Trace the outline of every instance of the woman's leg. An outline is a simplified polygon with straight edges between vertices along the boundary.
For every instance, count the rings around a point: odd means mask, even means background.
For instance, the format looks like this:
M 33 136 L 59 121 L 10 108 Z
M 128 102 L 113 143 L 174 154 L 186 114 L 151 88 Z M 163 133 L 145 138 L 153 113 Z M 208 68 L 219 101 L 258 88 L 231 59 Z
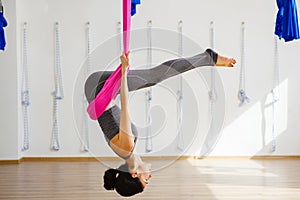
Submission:
M 128 83 L 129 91 L 137 90 L 143 88 L 152 86 L 174 76 L 199 67 L 206 66 L 214 66 L 217 61 L 217 53 L 209 49 L 204 52 L 189 58 L 181 58 L 167 61 L 155 67 L 150 69 L 140 70 L 130 70 L 128 74 Z
M 105 82 L 113 72 L 114 71 L 99 71 L 90 75 L 85 82 L 85 95 L 89 103 L 94 100 L 96 96 L 100 91 L 104 85 Z
M 160 65 L 150 69 L 140 70 L 130 70 L 128 73 L 128 90 L 132 91 L 152 86 L 169 78 L 193 69 L 204 66 L 209 66 L 216 65 L 218 58 L 218 54 L 213 51 L 209 49 L 204 52 L 195 56 L 187 58 L 181 58 L 168 61 Z M 86 82 L 85 91 L 88 101 L 92 101 L 102 88 L 106 80 L 112 73 L 112 71 L 99 71 L 91 75 Z

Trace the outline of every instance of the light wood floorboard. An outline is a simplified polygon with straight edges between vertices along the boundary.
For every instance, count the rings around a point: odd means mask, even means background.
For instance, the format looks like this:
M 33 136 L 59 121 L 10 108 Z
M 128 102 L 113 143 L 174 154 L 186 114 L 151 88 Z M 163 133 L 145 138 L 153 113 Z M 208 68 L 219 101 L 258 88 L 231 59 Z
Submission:
M 246 199 L 252 200 L 257 199 L 300 200 L 300 159 L 268 160 L 228 159 L 206 159 L 196 160 L 192 159 L 190 160 L 180 160 L 159 170 L 153 171 L 153 177 L 148 186 L 142 194 L 137 195 L 130 199 L 144 199 L 148 200 L 157 199 L 175 200 L 183 199 L 187 200 L 194 199 L 206 199 L 210 200 L 219 199 L 235 199 L 239 200 Z M 106 167 L 100 162 L 91 161 L 87 162 L 24 162 L 20 164 L 8 165 L 0 165 L 0 199 L 7 200 L 14 199 L 31 200 L 44 199 L 49 200 L 53 199 L 58 200 L 99 200 L 122 199 L 113 191 L 107 191 L 102 187 L 103 183 L 102 177 Z M 154 169 L 163 164 L 163 160 L 151 161 Z M 114 166 L 118 165 L 118 161 L 106 161 L 110 164 Z

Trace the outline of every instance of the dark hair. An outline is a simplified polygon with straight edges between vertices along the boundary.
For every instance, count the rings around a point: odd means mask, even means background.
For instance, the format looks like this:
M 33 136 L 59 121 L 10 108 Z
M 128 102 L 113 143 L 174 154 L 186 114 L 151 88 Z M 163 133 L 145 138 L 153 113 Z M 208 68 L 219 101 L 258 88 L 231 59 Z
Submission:
M 143 187 L 141 182 L 140 182 L 139 178 L 133 178 L 129 172 L 128 171 L 128 166 L 127 164 L 123 164 L 117 169 L 108 169 L 105 173 L 103 177 L 104 181 L 104 188 L 107 190 L 114 190 L 114 189 L 122 196 L 129 197 L 127 196 L 132 196 L 143 191 Z

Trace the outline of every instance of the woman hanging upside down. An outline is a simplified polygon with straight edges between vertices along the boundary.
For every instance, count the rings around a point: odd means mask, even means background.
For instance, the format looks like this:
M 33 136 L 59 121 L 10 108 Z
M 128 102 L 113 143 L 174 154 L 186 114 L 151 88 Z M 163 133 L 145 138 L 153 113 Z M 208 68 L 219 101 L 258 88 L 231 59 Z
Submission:
M 236 62 L 234 58 L 229 58 L 219 55 L 214 51 L 208 48 L 206 51 L 192 57 L 186 58 L 181 58 L 168 61 L 154 68 L 142 70 L 127 70 L 129 63 L 129 55 L 126 57 L 123 53 L 120 58 L 122 65 L 122 74 L 120 91 L 121 109 L 116 105 L 111 102 L 102 115 L 98 119 L 99 124 L 111 149 L 120 157 L 125 160 L 125 164 L 121 165 L 118 169 L 108 169 L 104 175 L 104 187 L 108 190 L 116 190 L 121 196 L 131 196 L 143 191 L 151 177 L 150 165 L 142 161 L 138 154 L 134 152 L 135 145 L 138 137 L 137 130 L 130 120 L 129 107 L 128 92 L 152 86 L 169 78 L 198 67 L 207 66 L 218 66 L 233 67 Z M 89 102 L 93 101 L 93 100 L 101 90 L 105 82 L 114 71 L 100 71 L 94 73 L 89 76 L 85 84 L 85 94 Z

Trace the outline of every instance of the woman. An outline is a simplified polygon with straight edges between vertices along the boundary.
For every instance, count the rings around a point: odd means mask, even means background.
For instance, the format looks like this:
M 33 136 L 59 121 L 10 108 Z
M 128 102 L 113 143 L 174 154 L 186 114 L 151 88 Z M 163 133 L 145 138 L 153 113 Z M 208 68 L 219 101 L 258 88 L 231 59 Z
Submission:
M 141 70 L 131 70 L 127 72 L 127 69 L 129 65 L 129 56 L 121 55 L 122 70 L 122 74 L 120 91 L 121 109 L 111 102 L 102 115 L 98 119 L 99 124 L 111 149 L 120 157 L 125 160 L 125 164 L 121 165 L 118 169 L 110 169 L 105 172 L 104 177 L 104 187 L 108 190 L 116 190 L 121 196 L 130 196 L 142 192 L 148 183 L 149 179 L 151 178 L 150 165 L 146 163 L 144 163 L 138 155 L 134 153 L 134 149 L 137 138 L 137 129 L 131 122 L 129 112 L 128 92 L 151 86 L 169 78 L 195 68 L 203 66 L 223 66 L 232 67 L 236 63 L 235 59 L 224 57 L 219 55 L 211 49 L 207 49 L 206 51 L 195 56 L 187 58 L 183 58 L 171 60 L 151 69 Z M 88 100 L 90 102 L 94 99 L 101 90 L 105 82 L 112 73 L 112 71 L 104 71 L 100 72 L 96 72 L 90 75 L 85 84 L 85 93 Z

